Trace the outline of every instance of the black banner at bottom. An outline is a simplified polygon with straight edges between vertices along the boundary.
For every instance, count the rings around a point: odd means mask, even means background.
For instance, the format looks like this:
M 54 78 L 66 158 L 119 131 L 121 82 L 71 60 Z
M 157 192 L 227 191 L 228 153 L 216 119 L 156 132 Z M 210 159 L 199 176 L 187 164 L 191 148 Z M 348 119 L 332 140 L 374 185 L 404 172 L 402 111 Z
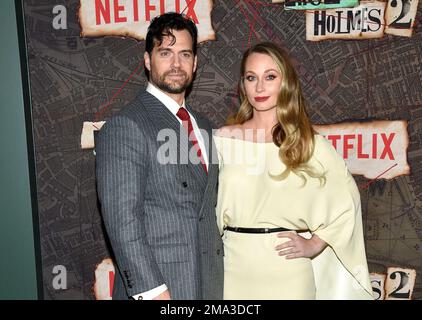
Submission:
M 102 317 L 109 319 L 115 318 L 134 319 L 219 319 L 223 318 L 238 319 L 285 319 L 289 316 L 300 317 L 309 316 L 313 317 L 318 316 L 348 317 L 355 315 L 365 318 L 371 315 L 404 315 L 404 313 L 412 313 L 411 309 L 419 313 L 422 306 L 422 300 L 358 301 L 282 301 L 278 300 L 270 301 L 265 300 L 245 301 L 51 301 L 0 301 L 0 308 L 4 311 L 9 308 L 13 314 L 30 313 L 32 318 L 39 311 L 43 319 L 48 315 L 54 315 L 54 319 L 70 319 L 79 320 L 94 316 L 97 320 Z

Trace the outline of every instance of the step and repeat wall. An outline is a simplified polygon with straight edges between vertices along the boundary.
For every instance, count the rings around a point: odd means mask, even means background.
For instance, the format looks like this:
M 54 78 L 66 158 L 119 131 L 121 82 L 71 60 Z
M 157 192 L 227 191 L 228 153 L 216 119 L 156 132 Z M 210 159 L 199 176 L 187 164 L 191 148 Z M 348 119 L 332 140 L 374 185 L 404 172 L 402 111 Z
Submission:
M 143 65 L 144 37 L 151 18 L 163 12 L 174 11 L 183 12 L 195 21 L 200 32 L 197 75 L 187 101 L 193 108 L 208 117 L 216 128 L 222 126 L 239 105 L 237 86 L 241 54 L 252 45 L 262 41 L 272 41 L 288 51 L 299 74 L 308 104 L 308 111 L 315 128 L 329 140 L 346 161 L 357 182 L 361 195 L 366 249 L 375 299 L 422 299 L 422 54 L 422 4 L 417 0 L 362 1 L 354 0 L 297 1 L 245 0 L 25 0 L 24 10 L 30 77 L 44 293 L 46 299 L 109 299 L 114 275 L 112 256 L 102 222 L 95 188 L 95 156 L 94 135 L 104 122 L 134 98 L 147 84 Z

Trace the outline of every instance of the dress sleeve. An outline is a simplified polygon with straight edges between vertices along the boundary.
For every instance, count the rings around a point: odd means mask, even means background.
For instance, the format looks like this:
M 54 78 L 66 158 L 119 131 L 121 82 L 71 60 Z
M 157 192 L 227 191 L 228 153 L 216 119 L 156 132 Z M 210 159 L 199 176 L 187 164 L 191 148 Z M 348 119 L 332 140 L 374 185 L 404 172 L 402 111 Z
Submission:
M 223 209 L 224 205 L 222 199 L 221 199 L 223 195 L 223 190 L 221 189 L 221 185 L 219 185 L 218 192 L 218 196 L 216 208 L 216 217 L 218 228 L 221 236 L 223 234 L 224 230 L 223 231 L 224 225 L 224 211 Z M 219 167 L 219 171 L 223 170 L 222 169 L 224 160 L 222 154 L 222 143 L 221 139 L 218 135 L 214 135 L 214 140 L 216 147 L 218 157 Z
M 373 299 L 366 257 L 363 230 L 360 194 L 357 186 L 344 161 L 331 145 L 324 145 L 326 149 L 323 153 L 330 164 L 328 168 L 326 185 L 327 191 L 323 193 L 328 199 L 319 214 L 315 215 L 311 225 L 311 230 L 328 244 L 327 248 L 317 257 L 312 260 L 316 279 L 317 291 L 317 298 L 328 299 Z

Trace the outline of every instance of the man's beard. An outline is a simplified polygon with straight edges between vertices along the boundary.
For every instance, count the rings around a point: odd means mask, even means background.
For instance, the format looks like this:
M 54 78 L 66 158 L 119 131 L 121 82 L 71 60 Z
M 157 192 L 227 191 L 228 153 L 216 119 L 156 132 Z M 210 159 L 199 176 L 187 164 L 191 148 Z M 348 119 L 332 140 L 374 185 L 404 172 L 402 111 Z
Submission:
M 152 72 L 151 73 L 151 79 L 154 84 L 160 89 L 165 92 L 172 94 L 179 94 L 184 92 L 189 87 L 192 82 L 192 77 L 189 77 L 185 71 L 179 70 L 172 70 L 166 72 L 160 76 Z M 174 81 L 166 79 L 168 75 L 180 75 L 184 76 L 180 80 Z

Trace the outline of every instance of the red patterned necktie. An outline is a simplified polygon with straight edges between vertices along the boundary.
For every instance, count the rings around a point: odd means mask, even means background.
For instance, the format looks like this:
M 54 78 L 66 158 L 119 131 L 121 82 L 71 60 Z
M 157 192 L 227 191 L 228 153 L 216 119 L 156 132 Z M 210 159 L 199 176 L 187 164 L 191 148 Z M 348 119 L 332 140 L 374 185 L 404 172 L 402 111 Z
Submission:
M 188 133 L 188 136 L 192 142 L 197 152 L 197 155 L 200 160 L 203 167 L 206 173 L 208 173 L 206 165 L 200 148 L 196 137 L 194 132 L 190 116 L 186 109 L 182 107 L 178 110 L 178 111 L 176 115 L 182 120 L 183 127 L 185 128 Z

